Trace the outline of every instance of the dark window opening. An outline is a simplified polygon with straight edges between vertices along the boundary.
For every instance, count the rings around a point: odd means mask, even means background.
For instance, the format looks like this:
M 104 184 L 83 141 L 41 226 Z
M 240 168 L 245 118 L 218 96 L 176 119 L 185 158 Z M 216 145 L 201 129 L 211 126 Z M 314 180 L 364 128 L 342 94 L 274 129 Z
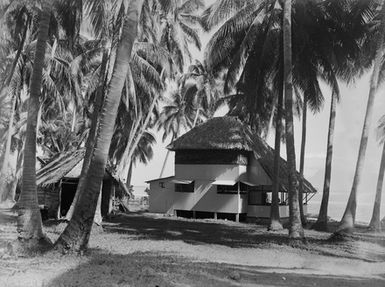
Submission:
M 178 192 L 188 192 L 193 193 L 194 191 L 194 182 L 189 183 L 191 184 L 184 184 L 176 183 L 175 186 L 175 191 Z
M 205 219 L 210 218 L 210 219 L 214 218 L 214 213 L 212 212 L 206 212 L 200 211 L 196 211 L 195 213 L 195 217 L 198 219 Z
M 189 218 L 193 218 L 193 211 L 183 210 L 175 210 L 177 218 L 178 217 Z
M 217 213 L 217 219 L 227 220 L 236 221 L 236 214 L 232 213 Z
M 237 183 L 233 185 L 217 185 L 217 193 L 230 193 L 230 194 L 234 193 L 238 193 L 238 183 Z

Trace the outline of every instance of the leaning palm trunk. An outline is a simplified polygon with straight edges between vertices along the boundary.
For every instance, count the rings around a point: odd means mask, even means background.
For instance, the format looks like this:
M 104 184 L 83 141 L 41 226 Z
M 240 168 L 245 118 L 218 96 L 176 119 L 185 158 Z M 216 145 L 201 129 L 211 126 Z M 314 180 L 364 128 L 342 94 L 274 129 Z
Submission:
M 381 222 L 380 213 L 381 205 L 382 189 L 384 176 L 385 168 L 385 143 L 384 141 L 383 146 L 382 154 L 378 178 L 376 192 L 375 199 L 372 216 L 369 226 L 370 228 L 371 229 L 377 232 L 381 231 Z
M 80 196 L 78 203 L 75 207 L 74 213 L 68 225 L 57 241 L 56 245 L 57 249 L 63 252 L 74 251 L 80 251 L 87 248 L 96 208 L 97 203 L 108 157 L 108 153 L 114 129 L 116 117 L 126 76 L 128 71 L 133 44 L 137 34 L 137 27 L 139 15 L 139 9 L 141 8 L 142 0 L 133 0 L 125 17 L 120 41 L 118 45 L 114 67 L 110 84 L 100 117 L 100 123 L 97 132 L 95 145 L 92 151 L 90 166 L 86 175 L 85 184 L 87 188 Z
M 159 175 L 160 179 L 163 175 L 165 170 L 166 164 L 167 163 L 170 152 L 170 150 L 167 150 L 166 155 L 161 169 L 160 176 Z M 171 143 L 173 142 L 176 136 L 174 133 L 171 139 Z
M 268 229 L 272 231 L 280 230 L 283 228 L 280 221 L 279 202 L 280 179 L 279 174 L 280 170 L 279 166 L 280 158 L 281 138 L 282 120 L 283 91 L 282 79 L 280 82 L 280 87 L 278 97 L 276 121 L 275 143 L 274 166 L 272 193 L 272 198 L 270 218 L 270 223 Z
M 328 227 L 328 206 L 330 189 L 331 177 L 332 164 L 333 146 L 333 139 L 334 133 L 336 112 L 337 98 L 337 94 L 333 92 L 332 94 L 331 101 L 330 113 L 328 135 L 327 148 L 325 166 L 325 171 L 323 191 L 322 199 L 319 213 L 317 221 L 313 226 L 314 229 L 322 231 L 327 231 Z
M 129 152 L 127 157 L 127 161 L 125 165 L 126 167 L 130 167 L 133 159 L 133 155 L 141 139 L 147 128 L 154 110 L 155 106 L 160 95 L 160 93 L 157 93 L 154 97 L 152 102 L 150 106 L 146 117 L 145 120 L 142 125 L 141 129 L 137 135 L 135 135 L 135 139 L 130 148 L 129 146 Z
M 83 160 L 83 164 L 80 178 L 74 198 L 68 211 L 66 215 L 66 220 L 70 220 L 72 218 L 75 206 L 79 199 L 80 195 L 84 190 L 85 175 L 86 175 L 89 169 L 91 158 L 91 153 L 93 149 L 95 142 L 96 132 L 98 124 L 98 120 L 104 98 L 104 89 L 103 87 L 96 92 L 95 102 L 91 120 L 91 124 L 86 144 L 86 152 Z M 106 49 L 103 54 L 101 67 L 100 82 L 105 83 L 106 72 L 108 56 L 108 52 Z
M 385 6 L 383 2 L 381 12 L 381 27 L 377 42 L 377 47 L 373 70 L 371 78 L 369 95 L 367 105 L 362 132 L 357 162 L 351 191 L 344 214 L 336 233 L 349 233 L 353 231 L 355 221 L 357 201 L 357 190 L 359 186 L 362 172 L 364 164 L 370 126 L 372 118 L 374 100 L 378 85 L 378 81 L 384 53 L 383 48 L 384 44 L 385 22 Z
M 38 203 L 36 180 L 36 139 L 38 115 L 40 105 L 39 100 L 42 82 L 42 75 L 45 57 L 46 45 L 48 37 L 48 32 L 50 21 L 50 11 L 47 3 L 43 0 L 43 6 L 40 15 L 40 21 L 37 41 L 31 82 L 30 87 L 30 97 L 28 103 L 28 116 L 24 154 L 24 159 L 22 175 L 22 189 L 18 204 L 18 227 L 19 237 L 26 239 L 40 239 L 44 237 L 42 229 L 42 221 Z
M 308 98 L 305 92 L 304 97 L 303 107 L 302 122 L 302 134 L 301 145 L 300 164 L 300 168 L 299 189 L 299 202 L 300 214 L 302 225 L 306 225 L 307 224 L 307 220 L 303 209 L 303 192 L 304 170 L 305 149 L 306 143 L 306 133 L 307 111 L 307 102 Z
M 292 53 L 291 22 L 291 10 L 292 4 L 291 0 L 285 0 L 283 11 L 283 38 L 284 60 L 284 78 L 285 102 L 286 122 L 285 120 L 286 136 L 287 160 L 288 165 L 289 199 L 289 238 L 302 238 L 304 235 L 301 221 L 299 208 L 296 169 L 295 149 L 294 142 L 293 108 L 293 98 L 292 75 Z

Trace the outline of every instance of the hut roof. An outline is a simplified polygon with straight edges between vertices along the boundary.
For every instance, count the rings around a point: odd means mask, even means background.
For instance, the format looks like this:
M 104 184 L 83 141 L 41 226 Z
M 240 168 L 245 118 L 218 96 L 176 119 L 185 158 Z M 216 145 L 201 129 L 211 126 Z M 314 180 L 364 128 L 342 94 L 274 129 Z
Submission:
M 253 151 L 252 134 L 249 128 L 236 118 L 226 116 L 228 117 L 219 117 L 213 118 L 206 122 L 194 128 L 171 143 L 167 148 L 174 151 L 179 150 L 186 150 L 190 149 L 197 150 L 236 150 Z
M 225 116 L 211 119 L 204 123 L 194 128 L 171 143 L 167 148 L 174 151 L 181 150 L 240 150 L 253 152 L 256 158 L 269 177 L 272 179 L 274 172 L 274 149 L 269 146 L 262 138 L 252 132 L 249 127 L 234 117 Z M 282 188 L 287 191 L 288 189 L 288 168 L 286 160 L 280 157 L 280 183 Z M 317 192 L 310 182 L 305 179 L 303 181 L 305 193 L 313 193 Z M 297 171 L 297 177 L 301 176 Z
M 75 178 L 80 178 L 83 160 L 85 153 L 85 149 L 80 149 L 75 151 L 70 151 L 60 155 L 55 158 L 39 170 L 37 172 L 37 185 L 45 186 L 59 182 L 62 178 L 66 177 Z M 108 162 L 106 167 L 106 171 L 111 177 L 119 187 L 132 197 L 132 193 L 116 173 L 112 165 Z
M 38 170 L 36 175 L 37 179 L 37 185 L 47 185 L 55 183 L 59 181 L 69 173 L 83 158 L 85 154 L 85 149 L 79 149 L 81 150 L 71 151 L 61 154 L 53 159 L 39 170 Z

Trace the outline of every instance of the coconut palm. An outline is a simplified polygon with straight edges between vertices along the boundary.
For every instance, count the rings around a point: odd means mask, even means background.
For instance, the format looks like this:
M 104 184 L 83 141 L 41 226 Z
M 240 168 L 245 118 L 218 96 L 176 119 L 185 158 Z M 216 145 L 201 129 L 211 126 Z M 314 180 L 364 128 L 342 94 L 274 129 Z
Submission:
M 85 186 L 89 187 L 80 196 L 78 203 L 75 207 L 74 213 L 68 225 L 57 241 L 56 245 L 59 250 L 66 251 L 78 251 L 87 248 L 89 238 L 102 181 L 108 156 L 108 152 L 112 137 L 117 113 L 124 84 L 129 66 L 132 48 L 137 34 L 137 29 L 139 16 L 142 5 L 142 0 L 135 0 L 130 2 L 127 13 L 124 18 L 124 23 L 116 54 L 116 57 L 110 84 L 100 117 L 100 124 L 98 129 L 94 148 L 91 157 L 90 167 L 86 175 Z
M 165 105 L 162 110 L 159 121 L 158 131 L 163 130 L 162 141 L 165 141 L 171 135 L 171 142 L 176 138 L 177 138 L 182 131 L 192 128 L 194 122 L 195 110 L 194 103 L 195 93 L 190 93 L 191 89 L 185 85 L 184 86 L 180 78 L 178 85 L 178 87 L 172 90 L 169 96 L 165 101 Z M 167 151 L 162 167 L 160 174 L 162 178 L 169 154 L 169 151 Z
M 158 0 L 159 4 L 158 10 L 160 14 L 160 21 L 161 25 L 159 34 L 160 38 L 159 42 L 161 46 L 167 49 L 172 56 L 178 68 L 180 73 L 182 72 L 186 63 L 191 62 L 191 58 L 190 45 L 194 45 L 197 49 L 201 50 L 201 44 L 197 28 L 200 23 L 200 17 L 195 13 L 204 7 L 204 2 L 200 0 L 178 0 L 174 1 L 164 0 Z
M 22 181 L 22 190 L 20 195 L 18 213 L 18 226 L 19 236 L 26 239 L 35 239 L 40 240 L 44 237 L 43 233 L 41 216 L 38 204 L 36 184 L 36 130 L 39 107 L 39 98 L 43 75 L 43 68 L 50 21 L 51 13 L 49 6 L 44 0 L 40 14 L 40 19 L 38 35 L 36 46 L 34 62 L 30 88 L 30 96 L 28 106 L 28 118 L 24 151 L 24 159 Z
M 296 171 L 295 146 L 294 145 L 294 134 L 293 115 L 292 111 L 293 103 L 292 66 L 292 39 L 291 32 L 292 28 L 291 24 L 292 0 L 285 0 L 283 8 L 283 47 L 284 63 L 283 67 L 284 71 L 285 113 L 286 111 L 285 121 L 286 143 L 289 180 L 289 215 L 290 219 L 289 234 L 290 238 L 302 238 L 304 235 L 301 222 L 298 198 Z
M 357 199 L 357 192 L 360 181 L 365 159 L 365 156 L 373 110 L 374 99 L 378 88 L 379 80 L 382 64 L 382 60 L 385 52 L 384 47 L 385 21 L 385 5 L 384 1 L 381 1 L 382 8 L 379 13 L 379 29 L 375 39 L 376 51 L 370 83 L 370 88 L 362 132 L 358 156 L 355 171 L 351 192 L 347 204 L 346 208 L 336 233 L 340 234 L 352 232 L 355 222 Z
M 369 225 L 369 228 L 375 231 L 376 232 L 380 232 L 381 230 L 381 219 L 380 215 L 381 207 L 381 202 L 383 182 L 385 170 L 385 144 L 384 137 L 385 117 L 380 118 L 380 123 L 378 127 L 378 138 L 380 139 L 380 143 L 383 145 L 379 171 L 376 190 L 375 198 L 372 215 Z

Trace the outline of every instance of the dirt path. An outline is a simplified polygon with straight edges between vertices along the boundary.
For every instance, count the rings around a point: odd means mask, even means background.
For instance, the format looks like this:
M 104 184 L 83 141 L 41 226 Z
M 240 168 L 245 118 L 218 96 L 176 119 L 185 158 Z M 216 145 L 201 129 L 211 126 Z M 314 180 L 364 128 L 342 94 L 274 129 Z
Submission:
M 0 259 L 0 286 L 385 286 L 385 245 L 383 236 L 371 237 L 337 245 L 325 241 L 329 234 L 311 231 L 307 231 L 308 243 L 305 247 L 292 247 L 288 245 L 286 232 L 271 234 L 266 232 L 264 227 L 250 224 L 240 224 L 231 222 L 206 220 L 185 220 L 152 215 L 131 214 L 115 217 L 103 226 L 106 232 L 92 236 L 89 254 L 81 257 L 71 256 L 62 257 L 52 254 L 31 258 L 16 258 Z M 64 226 L 51 226 L 46 228 L 48 235 L 54 240 L 58 235 Z M 12 224 L 0 224 L 3 231 L 7 230 L 10 239 Z M 6 221 L 13 219 L 10 214 Z

